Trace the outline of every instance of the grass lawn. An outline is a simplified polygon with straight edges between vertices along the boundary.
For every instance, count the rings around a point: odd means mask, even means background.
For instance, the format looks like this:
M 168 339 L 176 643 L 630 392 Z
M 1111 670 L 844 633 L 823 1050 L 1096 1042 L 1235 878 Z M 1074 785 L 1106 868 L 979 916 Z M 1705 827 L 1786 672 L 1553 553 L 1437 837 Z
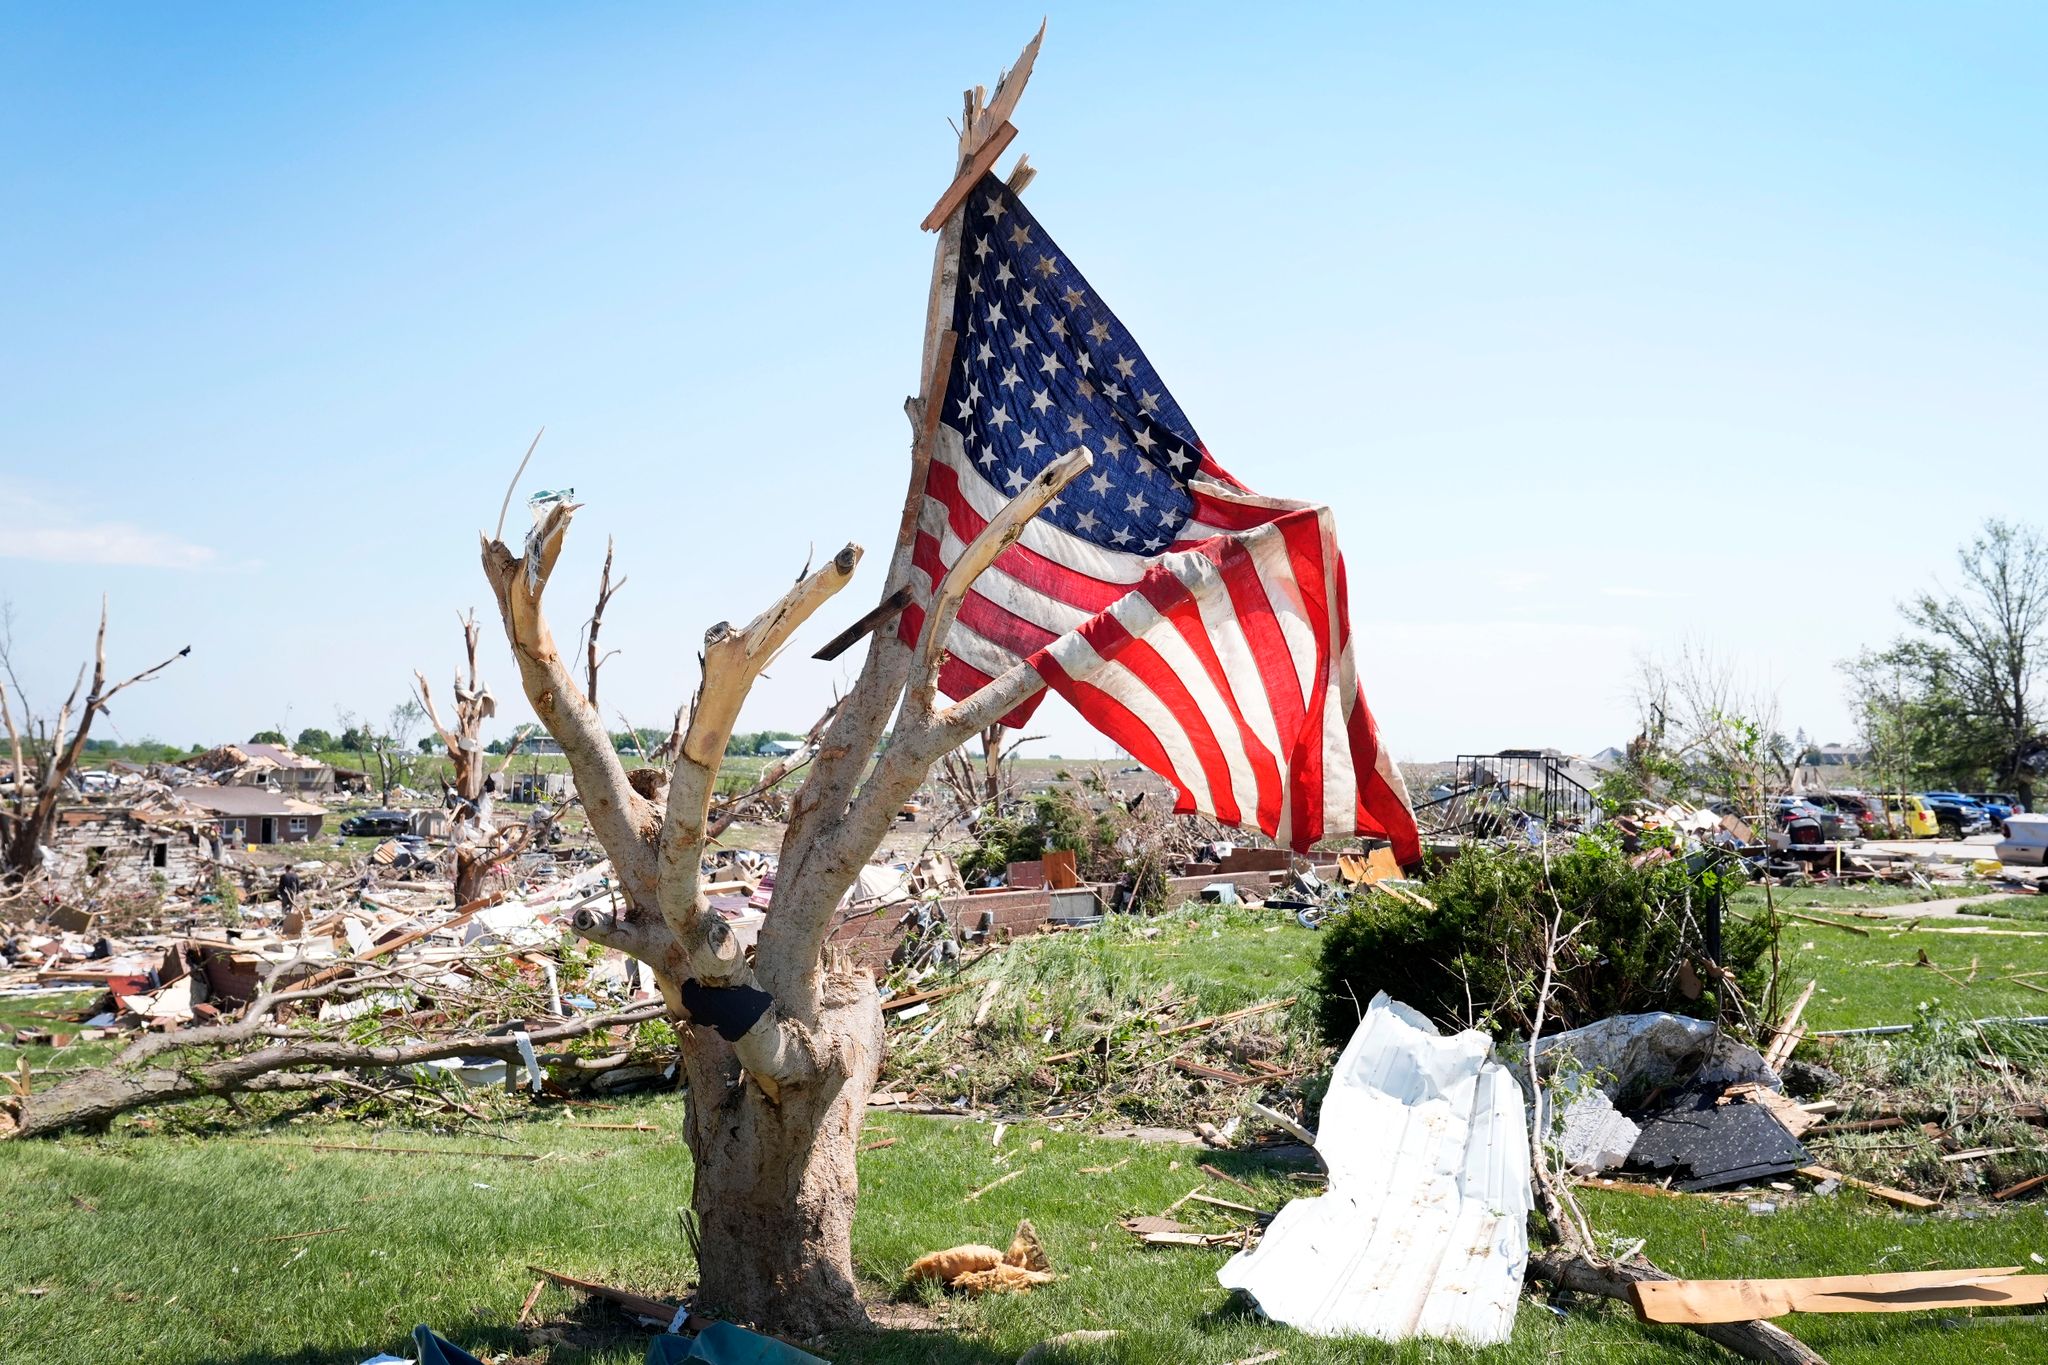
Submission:
M 61 1365 L 135 1358 L 161 1365 L 351 1365 L 380 1350 L 401 1353 L 409 1328 L 423 1321 L 470 1350 L 559 1365 L 639 1361 L 646 1337 L 610 1310 L 550 1287 L 540 1299 L 538 1327 L 513 1326 L 536 1264 L 656 1294 L 680 1294 L 695 1277 L 676 1219 L 690 1185 L 678 1097 L 658 1095 L 450 1134 L 328 1121 L 238 1124 L 218 1105 L 124 1125 L 109 1137 L 1 1145 L 0 1357 Z M 866 1136 L 896 1141 L 864 1155 L 854 1257 L 869 1291 L 884 1299 L 915 1255 L 966 1240 L 1004 1244 L 1019 1217 L 1033 1218 L 1063 1279 L 1026 1297 L 929 1302 L 938 1326 L 836 1339 L 817 1350 L 835 1362 L 1010 1362 L 1042 1338 L 1074 1329 L 1119 1328 L 1124 1336 L 1062 1360 L 1220 1365 L 1279 1349 L 1281 1365 L 1360 1361 L 1626 1364 L 1731 1358 L 1689 1333 L 1639 1326 L 1621 1305 L 1573 1299 L 1560 1315 L 1526 1300 L 1511 1344 L 1483 1353 L 1443 1343 L 1319 1342 L 1248 1317 L 1214 1282 L 1227 1251 L 1141 1247 L 1115 1223 L 1124 1214 L 1161 1211 L 1201 1181 L 1194 1163 L 1206 1160 L 1254 1185 L 1257 1197 L 1212 1182 L 1210 1192 L 1270 1208 L 1311 1189 L 1247 1155 L 1088 1137 L 1040 1120 L 1013 1124 L 998 1150 L 989 1124 L 877 1112 Z M 1646 1239 L 1647 1254 L 1682 1276 L 1788 1275 L 2034 1263 L 2048 1256 L 2048 1202 L 1907 1216 L 1850 1192 L 1819 1199 L 1749 1192 L 1723 1200 L 1588 1192 L 1587 1211 L 1603 1235 Z M 1210 907 L 1101 933 L 1035 940 L 1010 951 L 1002 969 L 1021 1002 L 1064 982 L 1093 982 L 1119 1001 L 1150 1001 L 1170 985 L 1203 1013 L 1299 991 L 1313 967 L 1316 934 L 1261 912 Z M 1872 920 L 1870 937 L 1801 924 L 1786 938 L 1791 983 L 1821 978 L 1809 1015 L 1819 1027 L 1911 1021 L 1916 1000 L 1935 995 L 1969 1013 L 2021 1012 L 1991 975 L 2048 966 L 2048 940 L 1895 932 Z M 1791 1318 L 1785 1323 L 1838 1365 L 1912 1360 L 1918 1365 L 2048 1360 L 2048 1315 L 1926 1313 Z M 540 1156 L 388 1155 L 311 1149 L 317 1140 Z M 1911 961 L 1920 946 L 1945 968 L 1981 959 L 1978 981 L 1959 990 Z M 24 1023 L 23 1010 L 61 1012 L 53 998 L 0 1006 L 0 1022 Z M 568 1121 L 654 1122 L 648 1134 L 570 1128 Z M 1227 1211 L 1184 1205 L 1175 1216 L 1221 1231 Z M 972 1013 L 979 992 L 967 990 L 933 1014 Z M 1024 1173 L 971 1204 L 964 1196 L 1020 1168 Z M 1784 1205 L 1767 1216 L 1748 1211 L 1759 1198 Z
M 693 1277 L 673 1211 L 687 1200 L 689 1164 L 676 1133 L 682 1101 L 665 1096 L 577 1117 L 657 1122 L 660 1134 L 587 1131 L 552 1117 L 449 1138 L 336 1124 L 284 1125 L 254 1140 L 144 1136 L 25 1144 L 0 1151 L 0 1180 L 11 1234 L 0 1241 L 0 1333 L 8 1358 L 66 1365 L 134 1358 L 164 1365 L 352 1364 L 379 1350 L 399 1350 L 412 1324 L 424 1321 L 470 1350 L 581 1365 L 639 1360 L 645 1336 L 553 1287 L 541 1297 L 539 1329 L 512 1325 L 536 1264 L 653 1293 L 680 1293 Z M 1307 1339 L 1236 1311 L 1212 1278 L 1226 1252 L 1140 1246 L 1114 1223 L 1121 1214 L 1160 1211 L 1201 1180 L 1192 1163 L 1205 1158 L 1254 1184 L 1267 1207 L 1305 1189 L 1245 1157 L 1198 1157 L 1186 1149 L 1080 1137 L 1036 1123 L 1011 1127 L 999 1152 L 986 1124 L 886 1115 L 868 1130 L 897 1142 L 864 1155 L 855 1260 L 873 1292 L 884 1296 L 914 1255 L 961 1241 L 1004 1242 L 1020 1216 L 1033 1218 L 1063 1279 L 1026 1297 L 941 1304 L 939 1331 L 900 1330 L 828 1342 L 821 1353 L 839 1362 L 1011 1362 L 1038 1339 L 1075 1328 L 1119 1327 L 1126 1337 L 1072 1358 L 1130 1362 L 1227 1362 L 1281 1348 L 1289 1365 L 1356 1361 L 1641 1362 L 1724 1359 L 1687 1333 L 1639 1327 L 1620 1305 L 1574 1301 L 1562 1317 L 1525 1302 L 1512 1344 L 1483 1354 L 1435 1342 L 1394 1347 Z M 1829 1273 L 1928 1266 L 2022 1264 L 2048 1251 L 2048 1221 L 2038 1205 L 1982 1219 L 1898 1217 L 1853 1195 L 1800 1201 L 1767 1218 L 1734 1203 L 1601 1194 L 1588 1201 L 1598 1228 L 1648 1240 L 1648 1253 L 1679 1274 Z M 2043 1319 L 1920 1315 L 1796 1319 L 1791 1325 L 1834 1362 L 2041 1360 Z M 314 1140 L 540 1155 L 541 1161 L 316 1151 Z M 964 1195 L 1020 1167 L 1025 1173 L 972 1204 Z

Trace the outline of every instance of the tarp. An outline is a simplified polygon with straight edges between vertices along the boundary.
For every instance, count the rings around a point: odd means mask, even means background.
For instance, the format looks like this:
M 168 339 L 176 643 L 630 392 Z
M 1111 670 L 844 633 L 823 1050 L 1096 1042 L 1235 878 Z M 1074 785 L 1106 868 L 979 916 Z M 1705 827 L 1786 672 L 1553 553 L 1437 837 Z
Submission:
M 1376 995 L 1336 1067 L 1322 1110 L 1315 1146 L 1329 1168 L 1329 1193 L 1292 1202 L 1279 1213 L 1256 1248 L 1236 1255 L 1217 1274 L 1222 1285 L 1247 1293 L 1266 1316 L 1316 1336 L 1360 1334 L 1391 1342 L 1428 1335 L 1479 1345 L 1504 1343 L 1511 1335 L 1527 1259 L 1527 1218 L 1532 1206 L 1528 1139 L 1521 1093 L 1507 1070 L 1490 1059 L 1491 1040 L 1474 1030 L 1443 1038 L 1425 1017 L 1383 994 Z

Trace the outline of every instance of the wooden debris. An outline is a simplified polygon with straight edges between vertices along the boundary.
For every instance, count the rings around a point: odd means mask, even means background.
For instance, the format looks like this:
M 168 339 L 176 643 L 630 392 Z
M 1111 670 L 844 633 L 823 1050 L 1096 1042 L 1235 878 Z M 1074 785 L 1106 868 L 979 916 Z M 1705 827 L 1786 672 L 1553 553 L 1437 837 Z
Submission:
M 1942 1155 L 1938 1159 L 1945 1163 L 1956 1163 L 1987 1158 L 1992 1156 L 2008 1154 L 2022 1149 L 2005 1145 L 2004 1147 L 1977 1147 Z
M 1778 914 L 1786 918 L 1808 922 L 1840 930 L 1864 937 L 1869 937 L 1872 931 L 1861 926 L 1842 923 L 1832 920 L 1788 910 L 1779 910 Z
M 515 1319 L 515 1325 L 525 1326 L 548 1282 L 544 1277 L 536 1281 L 528 1293 Z
M 1836 1134 L 1887 1131 L 1908 1127 L 1908 1121 L 1899 1115 L 1887 1115 L 1867 1119 L 1841 1120 L 1832 1121 L 1813 1129 L 1814 1136 L 1830 1136 Z
M 881 1138 L 863 1145 L 859 1150 L 865 1152 L 877 1150 L 894 1145 L 898 1142 L 898 1138 L 892 1136 Z
M 1773 1032 L 1773 1037 L 1764 1054 L 1764 1062 L 1774 1072 L 1781 1069 L 1805 1034 L 1804 1028 L 1800 1026 L 1800 1019 L 1817 986 L 1817 978 L 1809 982 Z
M 1640 1281 L 1630 1287 L 1630 1298 L 1643 1321 L 1686 1324 L 1746 1321 L 1797 1312 L 1857 1313 L 1918 1311 L 1927 1309 L 2010 1306 L 2048 1302 L 2048 1275 L 2019 1276 L 2016 1267 L 1782 1279 Z
M 1678 1191 L 1652 1184 L 1601 1177 L 1581 1177 L 1572 1182 L 1579 1187 L 1688 1200 L 1710 1197 L 1704 1194 Z
M 940 999 L 966 989 L 965 985 L 952 985 L 925 992 L 919 992 L 891 997 L 882 1003 L 881 1008 L 885 1014 L 914 1004 Z
M 592 1122 L 588 1123 L 571 1122 L 562 1125 L 569 1128 L 588 1130 L 644 1132 L 657 1132 L 661 1131 L 657 1125 L 643 1122 L 625 1123 Z
M 1821 1122 L 1821 1116 L 1808 1110 L 1780 1093 L 1758 1083 L 1746 1082 L 1730 1086 L 1716 1101 L 1721 1104 L 1745 1102 L 1769 1109 L 1792 1136 L 1798 1137 Z
M 680 1305 L 595 1282 L 585 1280 L 530 1264 L 527 1269 L 549 1281 L 616 1304 L 642 1322 L 666 1327 L 676 1319 Z M 692 1332 L 700 1332 L 711 1325 L 712 1320 L 692 1313 L 684 1314 L 684 1325 Z
M 1939 1201 L 1848 1176 L 1823 1166 L 1813 1165 L 1800 1168 L 1798 1173 L 1816 1181 L 1835 1180 L 1842 1184 L 1862 1191 L 1876 1198 L 1902 1207 L 1919 1210 L 1937 1208 Z
M 1269 1212 L 1258 1208 L 1200 1193 L 1194 1193 L 1189 1197 L 1195 1202 L 1265 1218 L 1272 1216 Z
M 1024 1168 L 1020 1168 L 1004 1175 L 987 1185 L 965 1196 L 963 1202 L 973 1202 L 1000 1186 L 1024 1174 Z
M 2034 1176 L 1992 1194 L 1993 1200 L 2002 1201 L 2011 1199 L 2048 1185 L 2048 1174 Z
M 1198 1169 L 1206 1175 L 1234 1186 L 1248 1193 L 1256 1195 L 1258 1191 L 1250 1184 L 1226 1173 L 1212 1165 L 1204 1163 L 1198 1165 Z

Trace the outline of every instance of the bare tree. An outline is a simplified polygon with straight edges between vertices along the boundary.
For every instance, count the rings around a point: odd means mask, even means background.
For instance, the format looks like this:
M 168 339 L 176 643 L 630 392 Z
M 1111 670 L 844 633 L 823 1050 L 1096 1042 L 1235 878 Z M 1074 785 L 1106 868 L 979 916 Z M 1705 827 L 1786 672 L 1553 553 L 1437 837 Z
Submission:
M 685 1135 L 696 1165 L 691 1199 L 701 1225 L 700 1297 L 706 1308 L 803 1336 L 863 1321 L 848 1240 L 856 1196 L 855 1145 L 883 1049 L 879 1001 L 871 976 L 825 944 L 838 903 L 934 762 L 1042 688 L 1038 674 L 1020 664 L 951 706 L 936 695 L 944 642 L 972 582 L 1091 458 L 1080 450 L 1052 464 L 989 521 L 937 587 L 918 643 L 887 629 L 871 633 L 861 674 L 833 712 L 791 811 L 777 870 L 775 901 L 751 961 L 701 892 L 719 763 L 749 688 L 798 627 L 850 581 L 862 551 L 850 544 L 747 625 L 715 624 L 703 638 L 702 675 L 664 785 L 630 783 L 598 712 L 554 641 L 542 605 L 576 506 L 558 501 L 539 514 L 520 554 L 487 536 L 482 555 L 529 702 L 566 753 L 594 833 L 608 852 L 625 903 L 617 915 L 584 910 L 573 921 L 577 933 L 647 961 L 679 1019 L 690 1096 Z M 914 435 L 912 477 L 883 596 L 910 584 L 912 542 L 936 425 L 923 419 L 940 399 L 962 234 L 958 207 L 944 222 L 934 268 L 919 398 L 908 403 Z M 957 188 L 1016 103 L 1038 47 L 1036 37 L 984 107 L 981 90 L 967 91 L 956 173 Z
M 1634 690 L 1642 728 L 1629 750 L 1629 767 L 1651 785 L 1678 780 L 1734 802 L 1751 822 L 1762 821 L 1770 796 L 1791 784 L 1793 757 L 1780 732 L 1780 712 L 1777 694 L 1764 687 L 1747 684 L 1729 662 L 1690 642 L 1671 660 L 1641 658 Z
M 436 708 L 425 674 L 416 671 L 418 705 L 448 751 L 452 767 L 456 817 L 451 841 L 454 863 L 454 898 L 458 905 L 468 905 L 481 897 L 492 866 L 522 846 L 525 827 L 501 834 L 493 820 L 495 782 L 487 769 L 487 750 L 481 736 L 484 721 L 496 714 L 496 700 L 480 678 L 477 655 L 481 629 L 473 610 L 461 617 L 467 663 L 467 681 L 459 668 L 451 685 L 453 727 L 444 724 Z M 515 738 L 499 770 L 510 762 L 525 734 Z
M 1999 777 L 2012 783 L 2025 803 L 2032 807 L 2035 768 L 2024 760 L 2033 746 L 2039 713 L 2036 702 L 2048 653 L 2048 541 L 2036 527 L 1991 518 L 1971 542 L 1957 551 L 1964 587 L 1925 593 L 1900 607 L 1907 621 L 1947 648 L 1958 667 L 1960 690 L 1973 711 L 1996 726 L 2006 751 Z
M 11 780 L 4 801 L 0 801 L 0 872 L 8 882 L 18 882 L 40 869 L 43 847 L 68 778 L 78 764 L 97 716 L 107 711 L 112 698 L 127 687 L 149 679 L 191 651 L 189 645 L 158 664 L 111 686 L 106 683 L 107 602 L 103 597 L 89 688 L 84 664 L 53 721 L 35 714 L 22 688 L 15 663 L 11 629 L 11 606 L 0 624 L 0 668 L 7 675 L 0 687 L 0 721 L 8 735 Z

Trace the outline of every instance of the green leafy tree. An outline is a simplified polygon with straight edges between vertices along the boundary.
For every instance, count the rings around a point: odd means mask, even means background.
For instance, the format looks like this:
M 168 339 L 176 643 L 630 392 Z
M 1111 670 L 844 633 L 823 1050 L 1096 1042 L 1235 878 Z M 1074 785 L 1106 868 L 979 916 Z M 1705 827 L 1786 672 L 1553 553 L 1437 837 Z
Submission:
M 2025 758 L 2034 747 L 2042 710 L 2041 690 L 2048 673 L 2048 540 L 2037 527 L 1991 518 L 1974 539 L 1957 550 L 1962 586 L 1925 592 L 1900 607 L 1905 619 L 1950 656 L 1952 689 L 1971 717 L 1994 731 L 2003 750 L 1996 769 L 2002 785 L 2008 781 L 2031 807 L 2034 775 Z
M 1997 776 L 2007 749 L 1998 723 L 1975 708 L 1963 693 L 1958 663 L 1949 649 L 1923 640 L 1901 639 L 1880 650 L 1867 650 L 1842 665 L 1861 740 L 1870 753 L 1869 766 L 1876 780 L 1889 789 L 1909 791 L 1935 788 L 1977 790 Z
M 284 746 L 289 742 L 281 731 L 274 729 L 265 729 L 257 732 L 250 737 L 248 743 L 265 744 Z
M 337 747 L 335 737 L 323 729 L 309 727 L 301 730 L 297 738 L 296 745 L 297 750 L 304 753 L 317 753 L 330 751 Z

